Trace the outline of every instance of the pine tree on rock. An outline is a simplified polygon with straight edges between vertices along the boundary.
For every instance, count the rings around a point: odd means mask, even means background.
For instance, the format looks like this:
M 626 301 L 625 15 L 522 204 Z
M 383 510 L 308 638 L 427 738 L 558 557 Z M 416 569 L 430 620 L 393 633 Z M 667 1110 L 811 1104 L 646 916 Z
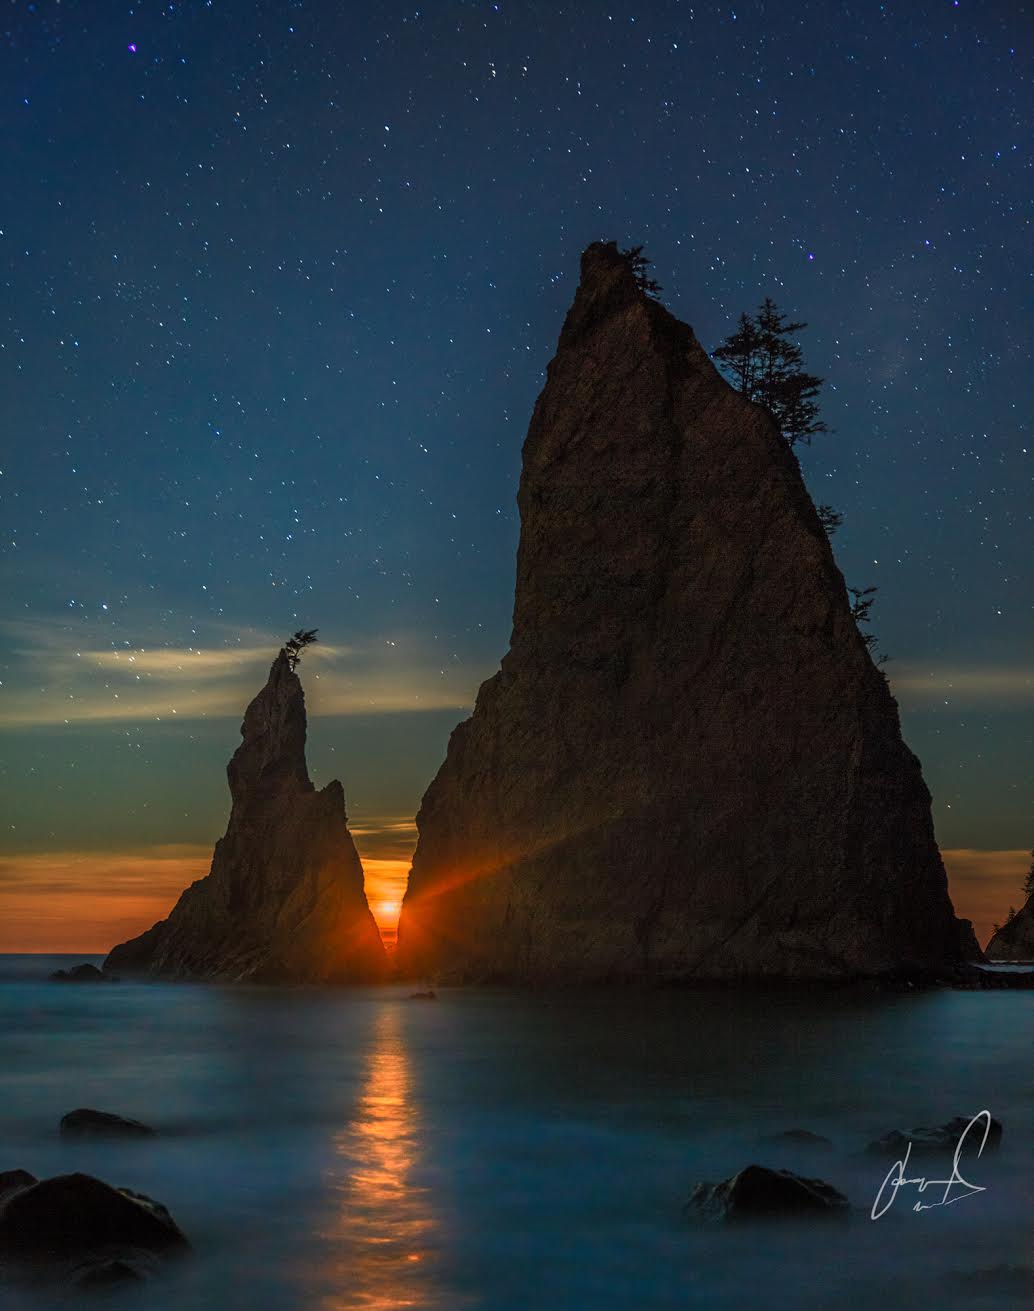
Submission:
M 764 405 L 774 417 L 784 438 L 792 448 L 798 443 L 809 444 L 814 435 L 829 431 L 819 416 L 817 399 L 823 379 L 805 372 L 802 348 L 792 337 L 807 327 L 807 323 L 790 321 L 771 298 L 766 298 L 754 317 L 741 313 L 736 331 L 712 352 L 712 357 L 740 393 L 752 401 Z

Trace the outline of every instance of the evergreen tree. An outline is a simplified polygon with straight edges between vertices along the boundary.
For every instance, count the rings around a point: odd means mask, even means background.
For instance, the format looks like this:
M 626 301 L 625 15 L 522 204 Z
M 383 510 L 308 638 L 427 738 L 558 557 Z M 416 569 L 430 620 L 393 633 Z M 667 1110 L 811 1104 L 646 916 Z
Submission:
M 817 400 L 823 379 L 804 371 L 802 348 L 792 337 L 807 327 L 807 323 L 790 321 L 770 298 L 766 298 L 753 318 L 743 313 L 734 332 L 712 352 L 712 356 L 743 396 L 766 407 L 776 421 L 784 438 L 791 447 L 800 442 L 809 445 L 814 435 L 828 431 L 827 425 L 820 419 Z
M 875 595 L 878 589 L 874 585 L 864 589 L 847 588 L 852 598 L 851 614 L 857 625 L 868 624 L 870 620 L 870 611 L 875 599 Z M 862 639 L 868 650 L 872 653 L 878 642 L 878 637 L 872 633 L 861 633 Z M 886 653 L 881 653 L 876 660 L 877 665 L 885 664 L 890 658 Z
M 820 504 L 817 508 L 818 515 L 827 536 L 831 537 L 841 525 L 843 521 L 843 514 L 834 510 L 832 506 L 825 504 Z
M 289 667 L 293 672 L 296 668 L 304 648 L 318 640 L 317 635 L 318 629 L 312 630 L 297 630 L 293 635 L 284 645 L 284 651 L 288 654 Z
M 1034 850 L 1031 851 L 1032 860 L 1024 881 L 1023 888 L 1023 892 L 1026 897 L 1034 896 Z
M 620 252 L 621 257 L 625 260 L 632 272 L 639 289 L 647 295 L 656 298 L 662 288 L 660 284 L 648 274 L 647 270 L 652 266 L 652 261 L 643 254 L 643 246 L 639 245 Z

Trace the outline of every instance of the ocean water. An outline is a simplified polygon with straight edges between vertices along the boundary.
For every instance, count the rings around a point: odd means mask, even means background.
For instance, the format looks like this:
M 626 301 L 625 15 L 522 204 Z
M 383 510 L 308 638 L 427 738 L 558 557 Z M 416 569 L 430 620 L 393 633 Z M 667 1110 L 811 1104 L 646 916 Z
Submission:
M 1034 993 L 1022 991 L 898 993 L 692 990 L 442 990 L 436 1002 L 410 1001 L 404 988 L 321 991 L 152 984 L 61 986 L 44 979 L 64 958 L 0 957 L 0 1169 L 22 1167 L 40 1176 L 80 1169 L 164 1201 L 192 1242 L 194 1254 L 145 1287 L 116 1290 L 104 1302 L 129 1311 L 321 1311 L 484 1308 L 488 1311 L 762 1311 L 904 1307 L 1029 1308 L 1008 1267 L 1034 1265 Z M 910 1189 L 875 1223 L 869 1212 L 888 1165 L 859 1154 L 865 1143 L 891 1129 L 975 1114 L 986 1107 L 1005 1124 L 1002 1148 L 964 1172 L 986 1191 L 916 1214 Z M 846 1192 L 855 1209 L 848 1222 L 712 1227 L 689 1220 L 682 1208 L 695 1181 L 725 1178 L 752 1160 L 820 1176 Z M 81 1105 L 144 1119 L 162 1132 L 152 1142 L 68 1144 L 57 1137 L 59 1117 Z M 0 1288 L 3 1310 L 87 1304 L 86 1295 L 28 1293 L 10 1285 Z M 760 1135 L 800 1126 L 833 1139 L 830 1151 L 763 1146 Z

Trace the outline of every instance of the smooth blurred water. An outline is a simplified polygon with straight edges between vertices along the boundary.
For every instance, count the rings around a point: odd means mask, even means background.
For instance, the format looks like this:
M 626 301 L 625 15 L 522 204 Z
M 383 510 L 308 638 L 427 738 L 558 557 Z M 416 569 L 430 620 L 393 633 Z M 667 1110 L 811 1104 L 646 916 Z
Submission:
M 83 958 L 0 957 L 0 1169 L 23 1167 L 40 1176 L 80 1169 L 164 1201 L 193 1243 L 194 1255 L 153 1284 L 108 1295 L 125 1311 L 350 1311 L 354 1308 L 484 1308 L 488 1311 L 710 1311 L 933 1306 L 939 1308 L 1028 1307 L 1028 1300 L 995 1278 L 966 1279 L 984 1268 L 1033 1264 L 1034 1174 L 1034 992 L 828 992 L 443 990 L 436 1002 L 410 1001 L 404 988 L 322 991 L 151 984 L 60 985 L 44 981 L 47 971 Z M 857 1154 L 867 1141 L 891 1129 L 973 1115 L 986 1106 L 1006 1126 L 1002 1149 L 967 1174 L 987 1192 L 917 1215 L 910 1192 L 875 1224 L 868 1213 L 888 1165 Z M 848 1223 L 704 1228 L 683 1216 L 683 1203 L 696 1180 L 724 1178 L 752 1160 L 818 1175 L 845 1191 L 857 1209 Z M 162 1132 L 154 1141 L 70 1145 L 56 1135 L 59 1116 L 81 1105 L 144 1119 Z M 834 1139 L 833 1151 L 761 1147 L 759 1136 L 798 1125 Z M 4 1310 L 41 1305 L 40 1295 L 0 1288 Z M 82 1293 L 42 1304 L 81 1305 Z

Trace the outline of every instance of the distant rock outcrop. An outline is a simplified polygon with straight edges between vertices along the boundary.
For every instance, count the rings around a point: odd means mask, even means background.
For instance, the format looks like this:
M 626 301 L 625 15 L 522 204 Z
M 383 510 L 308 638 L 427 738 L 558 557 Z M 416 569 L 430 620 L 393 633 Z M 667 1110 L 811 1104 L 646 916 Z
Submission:
M 106 974 L 90 963 L 84 963 L 67 970 L 59 969 L 48 976 L 50 981 L 80 983 L 115 981 L 111 976 Z
M 933 1127 L 916 1127 L 907 1132 L 893 1130 L 867 1146 L 866 1151 L 869 1155 L 899 1157 L 911 1148 L 911 1156 L 920 1157 L 954 1153 L 964 1137 L 969 1160 L 985 1151 L 991 1152 L 999 1150 L 1003 1132 L 1002 1123 L 984 1111 L 978 1117 L 956 1117 L 941 1125 Z
M 993 934 L 986 948 L 986 956 L 993 961 L 1006 961 L 1029 962 L 1034 961 L 1034 896 L 1031 896 L 1017 914 Z
M 89 1108 L 79 1108 L 65 1114 L 60 1120 L 59 1131 L 62 1137 L 79 1139 L 103 1137 L 146 1138 L 154 1137 L 157 1131 L 140 1121 Z
M 583 255 L 581 281 L 527 433 L 519 495 L 521 526 L 512 639 L 500 671 L 481 686 L 473 716 L 453 732 L 445 762 L 422 800 L 416 851 L 399 928 L 398 955 L 404 973 L 447 980 L 672 977 L 845 977 L 938 969 L 979 952 L 968 923 L 954 918 L 919 763 L 902 741 L 896 703 L 858 633 L 842 577 L 795 458 L 767 411 L 741 397 L 721 378 L 691 330 L 645 294 L 615 244 L 595 243 Z
M 385 957 L 380 935 L 366 901 L 362 867 L 347 826 L 342 786 L 335 780 L 318 792 L 309 779 L 305 758 L 306 718 L 302 686 L 286 651 L 281 651 L 271 668 L 267 684 L 248 707 L 241 730 L 243 739 L 227 769 L 233 805 L 226 834 L 216 845 L 210 874 L 187 888 L 168 917 L 137 938 L 113 948 L 104 969 L 183 978 L 265 982 L 352 982 L 379 979 L 385 971 Z

